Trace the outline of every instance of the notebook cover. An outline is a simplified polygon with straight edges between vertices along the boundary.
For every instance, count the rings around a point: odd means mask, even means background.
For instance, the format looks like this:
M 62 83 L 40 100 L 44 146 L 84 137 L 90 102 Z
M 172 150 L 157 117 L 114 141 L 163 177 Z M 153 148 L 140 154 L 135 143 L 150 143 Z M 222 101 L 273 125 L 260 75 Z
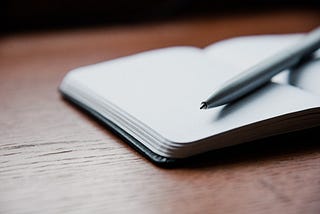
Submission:
M 164 157 L 159 155 L 155 153 L 149 149 L 140 142 L 107 118 L 102 115 L 98 112 L 89 107 L 68 95 L 60 90 L 60 92 L 64 98 L 70 101 L 81 109 L 93 116 L 97 119 L 110 130 L 118 136 L 133 148 L 145 157 L 150 160 L 155 164 L 162 167 L 167 167 L 175 165 L 183 161 L 181 160 L 183 159 L 179 159 Z

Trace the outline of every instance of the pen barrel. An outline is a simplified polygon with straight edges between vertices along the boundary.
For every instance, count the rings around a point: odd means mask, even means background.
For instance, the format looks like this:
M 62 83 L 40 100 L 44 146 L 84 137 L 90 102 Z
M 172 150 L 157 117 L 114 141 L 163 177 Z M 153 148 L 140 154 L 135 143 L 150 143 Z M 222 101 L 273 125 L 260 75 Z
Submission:
M 293 46 L 278 53 L 258 64 L 250 68 L 246 71 L 235 77 L 226 83 L 222 89 L 218 91 L 210 97 L 208 99 L 206 102 L 207 108 L 214 107 L 232 102 L 241 97 L 256 89 L 266 83 L 274 76 L 280 72 L 284 70 L 289 69 L 298 64 L 302 58 L 306 57 L 310 55 L 320 47 L 320 28 L 317 28 L 305 36 L 303 39 Z
M 284 50 L 262 62 L 254 66 L 239 76 L 235 78 L 237 80 L 232 80 L 234 87 L 239 88 L 244 88 L 238 91 L 240 97 L 243 93 L 243 95 L 249 91 L 254 89 L 269 81 L 272 77 L 284 70 L 289 69 L 298 64 L 301 60 L 301 59 L 310 55 L 320 47 L 320 28 L 317 28 L 307 35 L 300 41 L 296 44 L 291 47 Z

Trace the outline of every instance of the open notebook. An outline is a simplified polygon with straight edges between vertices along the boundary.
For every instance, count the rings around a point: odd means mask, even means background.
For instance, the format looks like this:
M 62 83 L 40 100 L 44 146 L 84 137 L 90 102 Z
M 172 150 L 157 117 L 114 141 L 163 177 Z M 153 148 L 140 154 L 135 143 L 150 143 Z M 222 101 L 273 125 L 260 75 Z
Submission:
M 83 107 L 121 136 L 131 145 L 152 160 L 159 163 L 167 163 L 211 150 L 232 145 L 246 142 L 269 136 L 320 125 L 320 51 L 316 53 L 314 58 L 304 65 L 294 70 L 280 73 L 267 85 L 234 103 L 207 110 L 199 110 L 200 102 L 206 99 L 213 91 L 229 79 L 267 57 L 282 49 L 294 44 L 302 35 L 274 35 L 241 37 L 222 41 L 211 45 L 203 49 L 192 47 L 173 47 L 149 51 L 96 64 L 78 68 L 69 72 L 63 80 L 60 86 L 60 91 L 66 98 Z

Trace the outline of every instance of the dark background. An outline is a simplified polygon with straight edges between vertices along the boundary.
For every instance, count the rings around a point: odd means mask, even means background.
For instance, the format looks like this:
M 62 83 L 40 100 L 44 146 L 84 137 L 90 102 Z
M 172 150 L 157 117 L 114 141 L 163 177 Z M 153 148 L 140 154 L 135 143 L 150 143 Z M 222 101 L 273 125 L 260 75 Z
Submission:
M 2 5 L 0 10 L 3 32 L 21 31 L 57 28 L 68 28 L 76 26 L 88 26 L 106 24 L 133 23 L 161 20 L 176 17 L 204 14 L 209 15 L 220 15 L 223 13 L 231 13 L 268 10 L 273 10 L 293 8 L 306 9 L 311 7 L 320 9 L 320 0 L 223 0 L 219 1 L 201 0 L 136 0 L 118 0 L 114 1 L 90 0 L 91 1 L 80 0 L 76 1 L 72 0 L 30 0 L 26 1 L 16 0 L 5 0 L 0 3 Z

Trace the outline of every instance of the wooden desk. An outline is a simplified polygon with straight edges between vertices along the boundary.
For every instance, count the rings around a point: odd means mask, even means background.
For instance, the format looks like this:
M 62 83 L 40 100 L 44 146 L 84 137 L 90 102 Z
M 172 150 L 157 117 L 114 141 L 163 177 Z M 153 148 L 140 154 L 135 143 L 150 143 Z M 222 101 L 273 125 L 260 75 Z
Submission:
M 230 37 L 251 34 L 304 32 L 320 24 L 320 11 L 281 11 L 258 14 L 238 14 L 222 17 L 206 17 L 146 24 L 133 26 L 109 27 L 5 36 L 0 39 L 0 190 L 0 213 L 113 213 L 117 212 L 134 213 L 309 213 L 320 213 L 320 159 L 319 128 L 272 138 L 206 154 L 178 168 L 172 169 L 162 169 L 152 164 L 91 118 L 62 99 L 56 89 L 67 71 L 78 66 L 89 64 L 150 49 L 174 45 L 192 45 L 202 47 L 219 40 Z

